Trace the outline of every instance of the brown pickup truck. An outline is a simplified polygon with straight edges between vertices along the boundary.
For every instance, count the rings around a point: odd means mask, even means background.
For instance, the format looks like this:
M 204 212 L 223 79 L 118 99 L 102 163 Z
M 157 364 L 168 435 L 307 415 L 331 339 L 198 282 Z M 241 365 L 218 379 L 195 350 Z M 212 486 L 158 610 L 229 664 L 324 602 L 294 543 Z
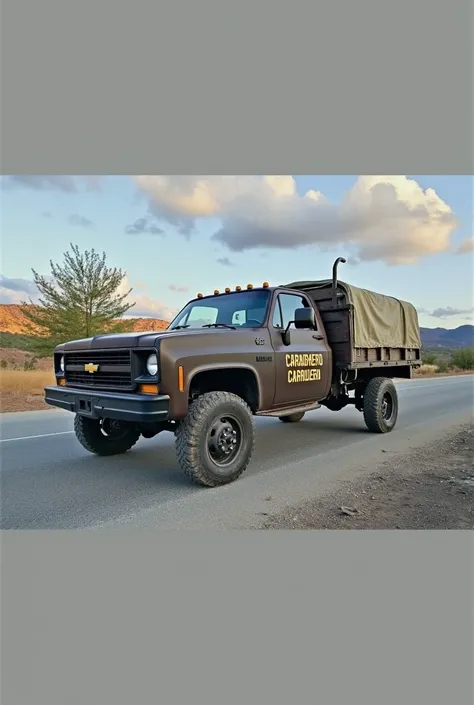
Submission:
M 351 403 L 361 413 L 370 432 L 385 433 L 394 429 L 398 414 L 398 397 L 392 378 L 411 378 L 413 368 L 421 365 L 418 317 L 412 304 L 345 284 L 337 279 L 338 257 L 330 280 L 294 282 L 283 286 L 237 287 L 207 296 L 199 295 L 187 304 L 165 331 L 100 336 L 64 343 L 55 349 L 54 362 L 57 385 L 45 388 L 46 403 L 75 413 L 75 436 L 88 451 L 102 456 L 127 452 L 141 437 L 150 438 L 165 430 L 175 432 L 177 457 L 183 470 L 198 483 L 213 487 L 234 481 L 248 466 L 254 446 L 254 416 L 271 416 L 288 423 L 300 422 L 306 412 L 324 406 L 336 412 Z

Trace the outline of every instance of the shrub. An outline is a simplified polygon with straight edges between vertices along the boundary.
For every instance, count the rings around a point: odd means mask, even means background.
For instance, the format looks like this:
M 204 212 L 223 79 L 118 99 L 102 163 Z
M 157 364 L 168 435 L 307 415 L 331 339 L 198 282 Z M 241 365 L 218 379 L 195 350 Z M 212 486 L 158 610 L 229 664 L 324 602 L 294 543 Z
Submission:
M 24 363 L 24 368 L 23 366 L 24 371 L 31 371 L 36 369 L 37 367 L 37 359 L 35 358 L 31 358 L 33 359 L 27 360 Z
M 8 364 L 7 360 L 3 359 L 0 362 L 0 369 L 5 370 L 8 368 Z
M 443 360 L 442 360 L 438 362 L 437 366 L 436 373 L 440 374 L 444 374 L 450 371 L 450 367 L 447 361 Z
M 435 365 L 431 365 L 423 364 L 416 372 L 417 375 L 422 376 L 429 376 L 433 375 L 436 371 L 436 367 Z
M 434 365 L 438 364 L 438 359 L 436 354 L 432 352 L 427 352 L 422 354 L 422 358 L 423 364 L 428 365 Z
M 470 347 L 471 348 L 463 348 L 456 351 L 452 353 L 452 364 L 460 369 L 464 371 L 473 370 L 474 368 L 474 348 Z

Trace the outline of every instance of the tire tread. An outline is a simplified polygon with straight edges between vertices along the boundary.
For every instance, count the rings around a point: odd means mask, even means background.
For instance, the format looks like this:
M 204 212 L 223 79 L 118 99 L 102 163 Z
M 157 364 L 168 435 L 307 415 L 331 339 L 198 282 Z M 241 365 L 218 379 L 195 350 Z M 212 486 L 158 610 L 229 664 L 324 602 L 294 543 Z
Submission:
M 255 433 L 254 419 L 250 408 L 242 398 L 232 393 L 215 391 L 203 394 L 190 404 L 187 415 L 180 424 L 176 432 L 176 452 L 178 461 L 185 475 L 196 484 L 212 487 L 216 487 L 236 480 L 245 470 L 250 462 L 253 452 Z M 243 412 L 251 418 L 252 436 L 250 450 L 245 463 L 228 478 L 224 479 L 217 479 L 201 464 L 199 451 L 201 438 L 200 433 L 205 421 L 215 408 L 224 403 L 231 404 L 239 406 Z
M 398 414 L 398 403 L 396 389 L 392 381 L 384 377 L 375 377 L 369 381 L 364 391 L 363 400 L 363 410 L 364 420 L 368 429 L 374 433 L 386 433 L 391 431 L 395 425 Z M 395 421 L 391 426 L 387 424 L 382 415 L 381 404 L 381 397 L 388 389 L 392 393 L 394 406 L 396 404 L 396 414 Z
M 77 414 L 74 420 L 74 431 L 77 439 L 82 446 L 88 451 L 93 454 L 101 456 L 108 456 L 121 454 L 126 452 L 132 448 L 138 441 L 140 437 L 140 432 L 132 427 L 130 427 L 129 432 L 125 437 L 117 439 L 107 439 L 103 436 L 103 443 L 99 443 L 96 429 L 90 423 L 92 420 Z

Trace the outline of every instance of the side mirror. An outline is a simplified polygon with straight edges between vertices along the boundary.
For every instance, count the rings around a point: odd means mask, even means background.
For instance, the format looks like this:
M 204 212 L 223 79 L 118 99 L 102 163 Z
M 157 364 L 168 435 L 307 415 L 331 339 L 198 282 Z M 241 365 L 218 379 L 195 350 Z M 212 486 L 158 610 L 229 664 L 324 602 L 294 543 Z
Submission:
M 314 310 L 311 308 L 300 308 L 295 310 L 295 317 L 294 324 L 296 329 L 314 329 L 316 326 L 316 319 Z

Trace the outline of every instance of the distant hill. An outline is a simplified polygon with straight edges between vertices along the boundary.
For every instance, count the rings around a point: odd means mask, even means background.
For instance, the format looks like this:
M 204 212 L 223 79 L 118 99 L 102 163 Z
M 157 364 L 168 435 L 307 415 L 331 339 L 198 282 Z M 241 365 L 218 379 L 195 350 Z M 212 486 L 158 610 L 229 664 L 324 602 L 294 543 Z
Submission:
M 455 348 L 474 347 L 474 325 L 463 325 L 455 329 L 435 328 L 420 328 L 421 339 L 423 347 L 430 348 L 446 348 L 450 349 Z
M 41 335 L 41 330 L 37 327 L 32 325 L 23 314 L 21 306 L 10 304 L 2 304 L 0 307 L 0 333 L 8 333 L 18 335 L 22 335 L 37 336 Z M 169 322 L 160 319 L 144 318 L 133 319 L 133 331 L 163 330 L 168 327 Z

